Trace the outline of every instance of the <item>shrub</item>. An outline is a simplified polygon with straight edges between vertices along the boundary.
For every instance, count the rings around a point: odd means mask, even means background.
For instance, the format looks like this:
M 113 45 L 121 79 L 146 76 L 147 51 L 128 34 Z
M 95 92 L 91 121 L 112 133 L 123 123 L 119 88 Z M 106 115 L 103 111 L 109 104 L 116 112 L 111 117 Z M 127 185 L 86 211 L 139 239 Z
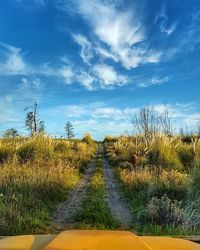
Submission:
M 148 211 L 148 215 L 152 221 L 152 223 L 156 223 L 157 225 L 166 226 L 166 225 L 173 226 L 179 226 L 184 222 L 182 221 L 181 220 L 180 215 L 182 214 L 183 210 L 181 207 L 181 202 L 175 201 L 177 200 L 172 200 L 166 195 L 165 195 L 160 198 L 154 197 L 149 201 L 149 202 L 147 210 Z
M 182 164 L 175 150 L 175 146 L 173 144 L 173 140 L 167 137 L 159 137 L 155 139 L 149 147 L 148 158 L 148 163 L 153 166 L 159 166 L 170 169 L 182 169 Z
M 86 134 L 85 134 L 82 140 L 86 143 L 88 144 L 92 144 L 93 142 L 92 136 L 88 133 Z
M 199 198 L 200 192 L 200 169 L 196 168 L 195 168 L 191 170 L 190 174 L 190 178 L 189 193 L 190 198 L 197 199 Z
M 120 162 L 118 166 L 123 169 L 125 169 L 132 170 L 133 168 L 133 166 L 130 162 L 126 161 L 124 162 Z
M 152 182 L 153 178 L 151 172 L 146 168 L 144 169 L 143 169 L 135 171 L 130 171 L 126 169 L 120 170 L 118 170 L 118 174 L 120 179 L 125 186 L 135 191 L 146 191 L 147 190 L 150 183 Z
M 195 156 L 194 151 L 191 145 L 185 143 L 181 143 L 176 147 L 176 151 L 180 160 L 182 163 L 185 169 L 187 169 L 187 170 L 191 168 L 194 162 L 194 158 Z
M 153 181 L 151 186 L 151 190 L 149 190 L 149 192 L 150 196 L 155 195 L 159 197 L 160 197 L 166 193 L 171 199 L 177 199 L 179 200 L 185 198 L 188 190 L 189 184 L 189 177 L 187 174 L 179 172 L 176 170 L 171 170 L 165 171 L 167 170 L 162 170 L 159 176 L 157 177 L 154 176 Z
M 0 163 L 8 162 L 8 161 L 12 160 L 12 159 L 14 156 L 15 152 L 15 148 L 14 148 L 10 146 L 9 146 L 4 145 L 0 146 Z
M 25 143 L 20 146 L 17 151 L 17 155 L 19 159 L 21 162 L 25 162 L 30 161 L 39 162 L 43 160 L 50 160 L 53 155 L 53 146 L 52 139 L 49 138 L 44 136 L 39 135 L 32 138 L 31 138 Z
M 70 148 L 70 144 L 67 142 L 56 142 L 54 146 L 54 150 L 59 153 L 63 153 L 67 152 Z
M 105 137 L 103 142 L 106 143 L 113 142 L 117 141 L 117 138 L 109 136 L 107 136 Z
M 194 166 L 200 169 L 200 139 L 197 139 L 193 141 L 193 148 L 195 155 L 195 157 Z

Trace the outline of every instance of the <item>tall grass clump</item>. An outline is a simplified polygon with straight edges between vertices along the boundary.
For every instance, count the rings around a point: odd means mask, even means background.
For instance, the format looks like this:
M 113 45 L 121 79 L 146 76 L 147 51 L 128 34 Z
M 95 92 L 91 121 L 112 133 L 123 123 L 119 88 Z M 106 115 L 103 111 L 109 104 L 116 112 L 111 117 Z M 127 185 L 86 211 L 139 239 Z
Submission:
M 0 164 L 2 163 L 11 162 L 14 158 L 15 152 L 15 148 L 11 146 L 7 145 L 0 145 Z
M 50 166 L 43 168 L 26 164 L 27 165 L 21 165 L 15 164 L 10 166 L 6 164 L 0 167 L 0 203 L 1 201 L 0 210 L 1 215 L 0 232 L 1 235 L 13 235 L 27 233 L 33 233 L 42 232 L 47 224 L 49 213 L 55 203 L 62 199 L 66 195 L 66 191 L 73 187 L 77 182 L 79 178 L 78 172 L 73 169 L 61 165 L 59 166 Z
M 25 143 L 18 147 L 17 151 L 17 155 L 20 162 L 24 163 L 28 161 L 35 162 L 43 162 L 48 160 L 52 158 L 53 154 L 53 141 L 52 139 L 45 136 L 37 135 L 35 135 L 25 142 Z
M 55 206 L 59 201 L 67 198 L 68 191 L 76 185 L 81 175 L 80 167 L 86 168 L 86 164 L 90 162 L 95 153 L 96 147 L 95 142 L 90 145 L 85 142 L 79 141 L 57 140 L 41 134 L 37 134 L 29 138 L 17 139 L 7 140 L 0 141 L 0 230 L 0 235 L 11 235 L 35 233 L 40 233 L 45 231 L 48 226 L 49 217 Z
M 106 156 L 115 169 L 116 174 L 123 187 L 124 193 L 131 206 L 135 219 L 134 227 L 141 233 L 160 234 L 198 233 L 200 230 L 200 210 L 197 208 L 200 203 L 199 197 L 200 193 L 200 141 L 198 137 L 192 138 L 188 143 L 179 136 L 174 136 L 170 134 L 164 134 L 158 131 L 151 134 L 148 139 L 142 134 L 130 137 L 118 137 L 115 141 L 109 140 L 105 140 L 106 152 Z M 177 214 L 183 212 L 178 223 L 175 216 L 177 210 Z M 164 215 L 171 217 L 171 222 L 166 223 L 167 219 L 163 218 Z M 158 217 L 154 216 L 152 211 L 154 211 Z M 161 226 L 161 220 L 165 225 Z M 164 208 L 169 210 L 164 212 Z M 173 213 L 169 215 L 170 210 Z
M 148 163 L 153 166 L 171 169 L 182 169 L 183 167 L 181 162 L 179 158 L 175 149 L 177 145 L 175 143 L 173 139 L 174 138 L 169 138 L 166 136 L 156 136 L 151 142 L 149 146 L 148 153 Z

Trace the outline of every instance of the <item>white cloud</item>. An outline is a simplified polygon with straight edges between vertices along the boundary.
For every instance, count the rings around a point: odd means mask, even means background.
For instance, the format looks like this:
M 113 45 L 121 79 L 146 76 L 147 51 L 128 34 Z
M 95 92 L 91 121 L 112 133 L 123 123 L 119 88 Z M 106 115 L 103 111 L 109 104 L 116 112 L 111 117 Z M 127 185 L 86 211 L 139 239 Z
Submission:
M 30 80 L 26 78 L 22 78 L 21 81 L 20 89 L 22 90 L 23 88 L 24 90 L 29 88 L 33 88 L 36 89 L 34 90 L 39 89 L 43 87 L 43 85 L 41 81 L 40 78 L 36 78 L 30 79 Z
M 97 52 L 104 56 L 120 62 L 125 68 L 129 69 L 134 68 L 144 63 L 154 63 L 159 61 L 162 53 L 147 49 L 147 44 L 143 45 L 141 43 L 146 41 L 146 38 L 144 28 L 136 13 L 132 10 L 124 12 L 118 11 L 114 3 L 115 2 L 106 3 L 102 1 L 96 0 L 89 1 L 83 0 L 76 3 L 79 5 L 79 12 L 86 18 L 93 29 L 94 34 L 97 36 L 100 41 L 104 43 L 108 48 L 97 49 Z
M 121 109 L 110 107 L 101 107 L 96 109 L 92 112 L 92 116 L 99 118 L 103 118 L 117 120 L 131 120 L 136 111 L 138 111 L 138 109 L 136 108 L 131 108 Z
M 82 35 L 78 34 L 74 34 L 73 37 L 76 43 L 77 43 L 81 46 L 81 50 L 80 55 L 84 62 L 88 64 L 90 64 L 90 60 L 92 59 L 93 55 L 92 45 L 86 37 Z
M 118 59 L 118 58 L 107 50 L 99 46 L 95 48 L 96 53 L 98 54 L 104 58 L 109 58 L 116 62 L 120 61 Z
M 21 82 L 16 82 L 16 85 L 11 88 L 8 89 L 10 93 L 2 97 L 0 97 L 0 114 L 1 112 L 0 121 L 0 128 L 2 129 L 12 127 L 10 128 L 14 127 L 20 130 L 20 131 L 24 131 L 24 119 L 25 115 L 24 108 L 33 104 L 36 99 L 39 103 L 41 98 L 44 85 L 39 78 L 37 78 L 30 76 L 26 76 L 28 77 L 24 77 L 19 81 Z
M 114 121 L 106 120 L 99 122 L 96 120 L 91 119 L 87 120 L 78 120 L 73 122 L 75 129 L 75 134 L 81 138 L 87 132 L 91 133 L 94 138 L 100 140 L 98 139 L 102 140 L 104 139 L 106 135 L 117 136 L 118 134 L 118 136 L 128 132 L 130 135 L 132 132 L 132 123 L 127 121 Z
M 25 62 L 22 53 L 21 48 L 18 48 L 7 44 L 1 43 L 0 44 L 0 55 L 1 55 L 3 60 L 0 61 L 0 74 L 3 75 L 10 75 L 23 74 L 27 74 L 30 69 L 29 69 L 27 64 Z
M 94 84 L 95 82 L 95 77 L 88 73 L 83 71 L 81 71 L 79 75 L 77 77 L 78 81 L 84 86 L 85 86 L 87 90 L 94 90 L 95 88 Z
M 185 119 L 184 121 L 187 126 L 191 128 L 191 127 L 200 126 L 200 113 L 194 113 L 189 115 L 185 118 Z
M 127 83 L 128 81 L 127 77 L 123 75 L 117 73 L 112 66 L 109 66 L 105 64 L 98 64 L 94 66 L 94 71 L 95 75 L 99 78 L 102 83 L 102 85 L 106 86 L 119 85 L 123 85 Z
M 0 119 L 0 123 L 1 125 L 6 124 L 11 124 L 19 121 L 19 118 L 17 114 L 16 110 L 14 110 L 13 105 L 13 101 L 12 96 L 8 95 L 4 96 L 5 97 L 0 98 L 0 112 L 1 114 Z
M 60 76 L 65 80 L 63 81 L 67 84 L 71 84 L 73 82 L 74 78 L 74 73 L 71 67 L 69 66 L 64 66 L 58 70 L 58 76 Z
M 178 24 L 177 20 L 170 25 L 168 25 L 168 19 L 169 19 L 166 13 L 166 8 L 167 7 L 163 6 L 162 7 L 159 14 L 157 15 L 155 19 L 155 23 L 157 23 L 160 19 L 160 30 L 162 33 L 166 33 L 167 36 L 169 36 L 175 31 Z
M 144 88 L 148 87 L 161 85 L 169 81 L 170 77 L 169 79 L 169 76 L 164 76 L 166 77 L 154 77 L 146 81 L 141 82 L 137 85 Z

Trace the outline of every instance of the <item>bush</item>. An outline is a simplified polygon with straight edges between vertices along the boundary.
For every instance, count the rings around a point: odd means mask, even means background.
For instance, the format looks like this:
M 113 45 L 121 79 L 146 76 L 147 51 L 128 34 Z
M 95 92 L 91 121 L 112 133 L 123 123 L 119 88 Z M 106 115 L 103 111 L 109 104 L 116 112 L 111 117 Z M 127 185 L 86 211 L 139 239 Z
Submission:
M 106 143 L 113 142 L 117 141 L 117 138 L 109 136 L 107 136 L 105 137 L 103 142 Z
M 70 144 L 67 142 L 56 142 L 54 146 L 54 150 L 59 153 L 63 153 L 67 152 L 70 148 Z
M 130 171 L 126 169 L 120 170 L 118 170 L 118 175 L 120 179 L 124 186 L 134 191 L 145 191 L 146 194 L 146 192 L 150 183 L 152 182 L 153 178 L 151 173 L 147 168 L 145 169 L 137 170 L 136 172 L 134 171 Z
M 183 210 L 181 207 L 181 202 L 175 201 L 177 200 L 172 200 L 166 195 L 165 195 L 160 198 L 154 197 L 149 201 L 149 202 L 147 210 L 149 218 L 152 220 L 152 223 L 156 223 L 157 225 L 166 226 L 166 225 L 171 226 L 178 226 L 182 225 L 183 221 L 181 221 L 181 219 L 180 215 L 182 214 Z
M 132 170 L 133 168 L 133 166 L 130 162 L 126 161 L 124 162 L 120 162 L 118 166 L 123 169 L 125 169 Z
M 0 163 L 4 163 L 9 161 L 13 159 L 15 153 L 15 149 L 14 148 L 10 146 L 9 146 L 4 145 L 0 146 Z
M 49 160 L 53 155 L 53 148 L 52 139 L 46 137 L 39 135 L 41 136 L 35 136 L 32 138 L 31 138 L 25 143 L 19 147 L 17 151 L 17 155 L 20 161 L 24 163 L 24 162 L 31 161 L 37 162 Z
M 190 173 L 191 178 L 190 181 L 189 190 L 189 194 L 190 198 L 197 199 L 199 198 L 200 192 L 200 169 L 196 168 L 194 168 Z
M 182 163 L 185 169 L 189 170 L 193 165 L 194 161 L 194 157 L 195 157 L 194 151 L 191 145 L 183 143 L 181 143 L 176 147 L 176 151 L 180 160 Z
M 193 147 L 195 155 L 195 159 L 194 164 L 195 167 L 200 169 L 200 139 L 196 139 L 193 143 Z
M 173 140 L 169 139 L 171 138 L 163 137 L 165 138 L 159 137 L 161 138 L 156 138 L 156 140 L 152 142 L 153 143 L 149 146 L 148 159 L 148 163 L 153 166 L 157 166 L 170 169 L 182 169 L 183 167 L 181 162 L 175 150 L 175 146 L 173 144 Z
M 160 197 L 166 193 L 171 199 L 175 199 L 180 200 L 186 197 L 189 185 L 189 177 L 187 174 L 179 172 L 176 170 L 168 170 L 170 171 L 163 170 L 158 177 L 155 177 L 155 174 L 154 177 L 154 178 L 152 186 L 151 195 L 155 195 L 159 197 Z
M 92 144 L 93 142 L 92 136 L 88 133 L 86 134 L 85 135 L 82 140 L 86 143 L 88 144 Z

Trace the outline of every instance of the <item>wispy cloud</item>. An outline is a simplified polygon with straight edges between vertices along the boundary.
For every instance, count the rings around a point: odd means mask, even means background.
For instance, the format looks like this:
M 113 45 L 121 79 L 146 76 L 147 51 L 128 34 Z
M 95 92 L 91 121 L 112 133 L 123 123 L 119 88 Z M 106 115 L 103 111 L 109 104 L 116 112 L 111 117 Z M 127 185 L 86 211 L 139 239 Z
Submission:
M 96 66 L 95 64 L 94 71 L 95 75 L 98 77 L 103 87 L 104 86 L 109 86 L 120 85 L 124 85 L 128 82 L 128 78 L 125 76 L 117 73 L 112 66 L 109 66 L 105 64 L 97 64 Z
M 188 115 L 184 120 L 184 122 L 189 128 L 194 127 L 200 126 L 200 113 L 195 113 Z
M 0 74 L 3 75 L 7 75 L 26 74 L 30 71 L 29 67 L 24 60 L 21 48 L 18 48 L 4 43 L 0 43 L 0 53 L 1 57 L 0 64 Z
M 155 23 L 159 22 L 160 24 L 160 30 L 162 33 L 166 33 L 167 36 L 169 36 L 176 30 L 178 23 L 179 22 L 175 21 L 171 24 L 169 24 L 169 18 L 166 12 L 166 7 L 167 6 L 163 5 L 160 11 L 156 17 L 155 19 Z
M 63 66 L 63 67 L 59 69 L 57 74 L 55 75 L 62 77 L 64 81 L 66 84 L 70 84 L 73 83 L 75 75 L 74 76 L 74 72 L 73 69 L 69 66 Z
M 129 69 L 137 67 L 141 64 L 150 63 L 155 63 L 159 61 L 161 57 L 161 52 L 154 50 L 156 49 L 148 48 L 148 44 L 146 41 L 145 29 L 142 23 L 134 10 L 124 12 L 122 11 L 118 11 L 116 6 L 114 2 L 105 2 L 97 0 L 87 1 L 83 0 L 81 1 L 75 1 L 79 12 L 88 22 L 88 23 L 92 28 L 95 36 L 100 40 L 101 46 L 96 49 L 97 53 L 98 53 L 105 57 L 118 61 L 127 69 Z
M 117 120 L 127 120 L 131 121 L 131 120 L 133 116 L 138 110 L 138 108 L 130 108 L 122 109 L 111 107 L 100 107 L 102 108 L 97 108 L 92 114 L 92 116 L 100 118 L 103 118 Z
M 84 62 L 88 64 L 90 64 L 90 60 L 92 59 L 93 55 L 92 45 L 86 37 L 82 35 L 78 34 L 73 34 L 73 37 L 76 43 L 77 43 L 81 46 L 81 50 L 80 55 Z
M 164 76 L 166 77 L 154 77 L 145 81 L 139 82 L 138 85 L 139 86 L 143 88 L 154 86 L 159 86 L 169 81 L 170 79 L 170 77 L 168 76 Z
M 18 129 L 22 132 L 24 132 L 24 118 L 25 114 L 23 111 L 25 107 L 33 104 L 34 100 L 37 100 L 39 103 L 44 89 L 44 84 L 41 80 L 40 78 L 29 76 L 26 77 L 24 77 L 18 82 L 16 82 L 16 85 L 12 87 L 14 88 L 9 89 L 9 93 L 6 95 L 2 97 L 0 97 L 0 114 L 1 112 L 0 121 L 0 125 L 1 129 L 5 128 L 14 127 Z
M 91 90 L 90 91 L 95 89 L 95 84 L 96 80 L 95 77 L 88 73 L 89 72 L 80 71 L 80 72 L 77 77 L 77 79 L 87 90 Z

